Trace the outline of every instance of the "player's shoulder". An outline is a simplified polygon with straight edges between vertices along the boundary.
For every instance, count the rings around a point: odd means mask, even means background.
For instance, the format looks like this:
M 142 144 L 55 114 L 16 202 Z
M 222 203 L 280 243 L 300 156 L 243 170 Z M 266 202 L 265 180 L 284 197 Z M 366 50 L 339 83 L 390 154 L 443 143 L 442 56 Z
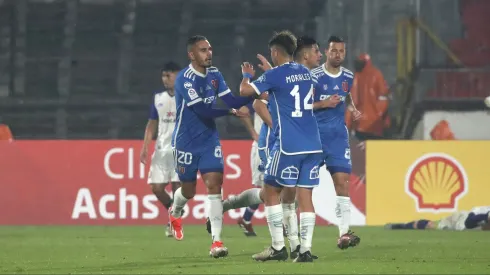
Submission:
M 349 70 L 344 67 L 341 67 L 342 74 L 343 76 L 352 80 L 354 78 L 354 74 L 353 72 Z
M 176 77 L 176 81 L 179 82 L 191 81 L 195 81 L 196 75 L 195 71 L 193 70 L 191 66 L 187 66 L 178 73 Z
M 220 72 L 218 68 L 213 66 L 212 66 L 208 68 L 207 69 L 207 73 L 214 74 L 220 74 Z
M 323 68 L 323 65 L 320 66 L 315 68 L 311 70 L 312 75 L 316 77 L 316 78 L 320 78 L 321 76 L 325 75 Z

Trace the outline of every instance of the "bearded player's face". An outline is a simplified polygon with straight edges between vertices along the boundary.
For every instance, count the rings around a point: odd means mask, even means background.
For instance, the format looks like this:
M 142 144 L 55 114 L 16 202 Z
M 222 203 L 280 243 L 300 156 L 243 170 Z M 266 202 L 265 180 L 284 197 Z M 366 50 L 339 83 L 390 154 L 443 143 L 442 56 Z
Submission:
M 335 68 L 340 67 L 343 62 L 344 61 L 346 52 L 345 47 L 345 43 L 341 42 L 342 43 L 331 42 L 328 49 L 326 50 L 326 54 L 327 60 L 330 65 Z
M 196 43 L 192 49 L 192 51 L 190 54 L 190 59 L 196 63 L 200 66 L 206 68 L 211 66 L 212 64 L 212 48 L 210 44 L 207 40 L 203 40 Z

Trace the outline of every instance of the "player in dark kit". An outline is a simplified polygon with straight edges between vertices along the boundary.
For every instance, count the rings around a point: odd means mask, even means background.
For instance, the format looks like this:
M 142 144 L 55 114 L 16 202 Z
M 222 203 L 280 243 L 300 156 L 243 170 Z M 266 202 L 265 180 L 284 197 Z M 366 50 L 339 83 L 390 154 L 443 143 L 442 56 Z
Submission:
M 178 241 L 184 238 L 182 226 L 181 211 L 188 200 L 195 196 L 197 173 L 199 171 L 207 188 L 210 209 L 209 214 L 212 237 L 212 244 L 209 254 L 215 258 L 227 256 L 228 252 L 221 239 L 223 208 L 221 191 L 223 180 L 223 156 L 218 133 L 214 119 L 218 117 L 228 115 L 242 116 L 245 115 L 235 109 L 245 105 L 250 102 L 253 98 L 234 97 L 217 68 L 211 66 L 212 60 L 212 47 L 206 38 L 202 36 L 192 36 L 188 41 L 187 46 L 188 56 L 192 62 L 178 74 L 175 83 L 175 97 L 177 109 L 176 124 L 172 139 L 176 168 L 182 187 L 176 190 L 173 205 L 169 215 L 173 235 Z M 221 98 L 230 109 L 214 109 L 217 97 Z
M 315 115 L 318 122 L 326 167 L 333 179 L 337 195 L 337 202 L 336 211 L 339 222 L 339 238 L 337 244 L 339 248 L 344 249 L 358 245 L 360 241 L 359 237 L 353 234 L 349 229 L 351 201 L 349 195 L 349 179 L 352 167 L 350 155 L 349 138 L 349 134 L 345 122 L 345 113 L 346 101 L 349 97 L 349 93 L 352 86 L 354 76 L 352 72 L 340 66 L 345 58 L 345 43 L 343 39 L 339 37 L 333 36 L 328 39 L 328 47 L 326 51 L 326 62 L 321 66 L 311 71 L 318 79 L 319 87 L 315 92 L 315 101 L 314 105 Z M 360 118 L 360 114 L 356 109 L 353 114 L 355 119 Z M 337 103 L 332 106 L 332 102 Z
M 311 252 L 312 240 L 316 217 L 312 201 L 312 189 L 319 184 L 319 166 L 322 160 L 322 149 L 316 119 L 313 113 L 313 92 L 316 85 L 316 79 L 306 67 L 293 61 L 293 55 L 296 48 L 296 37 L 287 31 L 275 34 L 270 40 L 269 45 L 272 60 L 276 67 L 266 72 L 254 82 L 249 83 L 255 72 L 252 66 L 247 62 L 242 65 L 243 79 L 240 86 L 240 95 L 245 96 L 260 95 L 265 92 L 269 91 L 269 100 L 274 132 L 276 140 L 269 157 L 266 167 L 264 193 L 266 215 L 272 239 L 272 245 L 263 252 L 253 255 L 254 259 L 259 261 L 276 260 L 287 260 L 288 254 L 284 240 L 282 223 L 283 219 L 283 209 L 281 205 L 280 196 L 283 187 L 299 187 L 297 193 L 300 212 L 301 244 L 299 254 L 294 262 L 313 262 Z

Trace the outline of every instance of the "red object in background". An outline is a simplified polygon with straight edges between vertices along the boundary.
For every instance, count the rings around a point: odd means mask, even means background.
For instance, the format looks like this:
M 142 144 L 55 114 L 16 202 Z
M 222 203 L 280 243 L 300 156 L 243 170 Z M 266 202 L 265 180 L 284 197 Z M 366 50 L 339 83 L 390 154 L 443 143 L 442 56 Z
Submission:
M 139 153 L 142 141 L 16 141 L 11 143 L 0 142 L 0 225 L 132 225 L 163 224 L 167 222 L 167 212 L 156 199 L 146 181 L 148 169 L 139 163 Z M 225 167 L 223 192 L 225 198 L 232 194 L 237 194 L 251 187 L 250 157 L 251 141 L 222 141 Z M 199 178 L 196 198 L 188 202 L 184 224 L 204 224 L 206 216 L 206 189 Z M 224 224 L 235 224 L 234 220 L 241 216 L 243 209 L 228 211 L 224 216 Z M 254 224 L 266 224 L 262 205 L 255 214 Z M 358 204 L 358 195 L 351 192 L 357 208 L 361 208 Z M 327 220 L 317 217 L 317 224 L 328 224 Z M 365 205 L 365 198 L 361 198 L 361 204 Z
M 440 120 L 434 127 L 431 131 L 430 133 L 432 140 L 455 140 L 455 137 L 450 127 L 448 122 L 445 120 Z

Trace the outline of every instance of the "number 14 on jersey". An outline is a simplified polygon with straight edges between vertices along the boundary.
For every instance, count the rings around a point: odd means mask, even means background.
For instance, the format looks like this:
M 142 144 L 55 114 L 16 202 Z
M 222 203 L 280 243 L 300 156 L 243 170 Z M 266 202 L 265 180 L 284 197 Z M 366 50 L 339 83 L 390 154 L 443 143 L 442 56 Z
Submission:
M 302 109 L 303 110 L 309 110 L 313 109 L 313 103 L 314 102 L 309 103 L 311 99 L 313 101 L 313 91 L 314 87 L 312 84 L 308 93 L 304 99 L 303 102 L 303 108 L 301 108 L 301 102 L 299 90 L 299 85 L 294 85 L 294 86 L 290 93 L 294 98 L 295 102 L 295 111 L 292 112 L 292 117 L 302 117 L 303 115 Z

